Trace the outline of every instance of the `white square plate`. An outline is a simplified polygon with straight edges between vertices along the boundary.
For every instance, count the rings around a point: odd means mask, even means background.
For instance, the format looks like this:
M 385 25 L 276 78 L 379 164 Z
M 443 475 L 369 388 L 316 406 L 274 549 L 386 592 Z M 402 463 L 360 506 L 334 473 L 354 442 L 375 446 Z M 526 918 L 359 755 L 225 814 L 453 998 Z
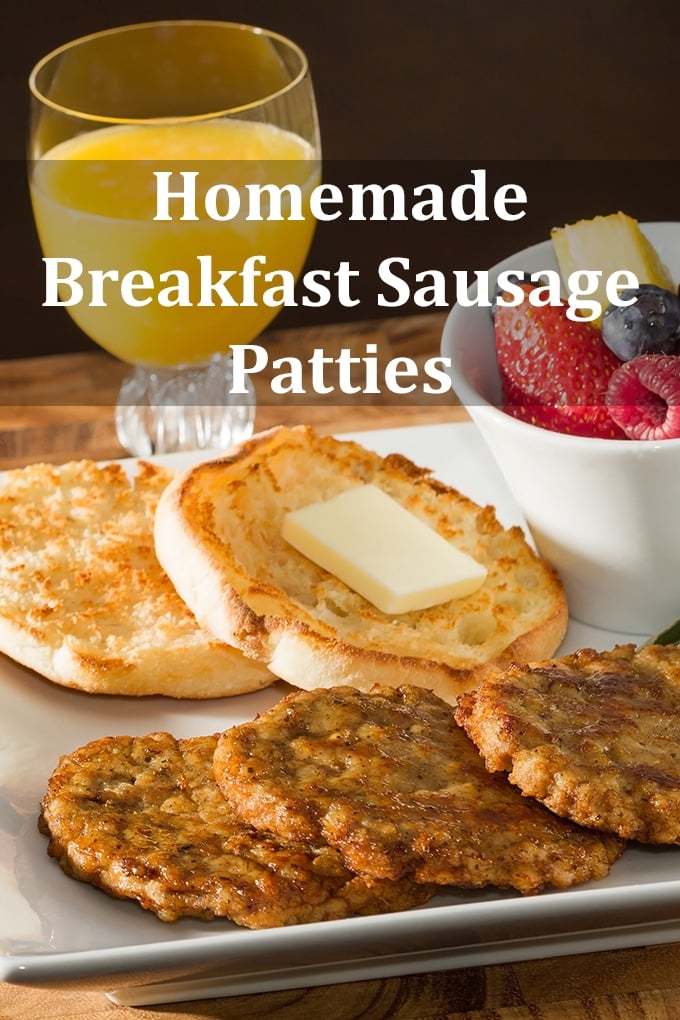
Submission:
M 167 925 L 132 902 L 119 901 L 66 877 L 46 853 L 46 840 L 37 830 L 38 804 L 58 757 L 100 736 L 168 730 L 180 738 L 212 732 L 249 719 L 275 702 L 287 688 L 281 684 L 253 695 L 203 702 L 179 701 L 161 697 L 135 699 L 91 695 L 58 687 L 0 656 L 0 980 L 38 986 L 100 988 L 116 1002 L 138 1005 L 312 985 L 678 940 L 680 936 L 680 849 L 631 847 L 614 866 L 607 880 L 527 898 L 497 890 L 469 891 L 446 890 L 424 906 L 407 912 L 258 931 L 246 930 L 226 921 L 201 922 L 187 919 Z M 504 525 L 523 522 L 474 425 L 451 424 L 358 433 L 350 437 L 381 453 L 401 452 L 481 503 L 493 503 Z M 604 649 L 627 637 L 573 623 L 562 651 L 586 645 Z

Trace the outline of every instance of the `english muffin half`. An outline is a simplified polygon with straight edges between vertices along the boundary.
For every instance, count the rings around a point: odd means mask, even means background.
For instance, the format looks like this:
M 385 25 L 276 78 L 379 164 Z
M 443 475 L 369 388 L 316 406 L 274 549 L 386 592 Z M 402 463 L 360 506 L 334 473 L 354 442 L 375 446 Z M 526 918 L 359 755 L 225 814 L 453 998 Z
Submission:
M 396 686 L 406 683 L 427 687 L 451 702 L 460 692 L 475 686 L 475 672 L 490 661 L 507 658 L 522 662 L 553 654 L 565 633 L 568 615 L 563 588 L 553 568 L 533 551 L 519 527 L 503 529 L 492 507 L 482 507 L 397 453 L 384 458 L 354 442 L 335 440 L 303 427 L 269 429 L 235 448 L 227 456 L 200 464 L 175 478 L 161 496 L 155 518 L 156 554 L 184 601 L 204 627 L 295 686 L 310 689 L 346 684 L 367 691 L 376 683 Z M 281 535 L 286 513 L 367 483 L 377 486 L 449 541 L 487 568 L 486 580 L 474 593 L 421 610 L 388 615 L 291 546 Z

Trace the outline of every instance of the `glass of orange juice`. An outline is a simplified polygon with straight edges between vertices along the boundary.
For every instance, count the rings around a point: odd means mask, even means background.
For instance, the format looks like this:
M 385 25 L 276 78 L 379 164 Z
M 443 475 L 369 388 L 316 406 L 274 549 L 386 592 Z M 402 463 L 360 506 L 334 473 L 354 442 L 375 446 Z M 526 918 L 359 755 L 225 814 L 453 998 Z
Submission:
M 68 43 L 44 57 L 29 75 L 32 98 L 29 157 L 31 199 L 45 266 L 45 305 L 62 305 L 91 340 L 133 367 L 121 388 L 116 414 L 118 436 L 126 450 L 138 456 L 189 449 L 223 449 L 252 433 L 256 400 L 251 378 L 233 380 L 231 347 L 252 343 L 281 309 L 306 259 L 315 226 L 307 204 L 320 172 L 320 142 L 314 94 L 306 56 L 296 44 L 273 32 L 227 21 L 182 20 L 131 25 L 104 31 Z

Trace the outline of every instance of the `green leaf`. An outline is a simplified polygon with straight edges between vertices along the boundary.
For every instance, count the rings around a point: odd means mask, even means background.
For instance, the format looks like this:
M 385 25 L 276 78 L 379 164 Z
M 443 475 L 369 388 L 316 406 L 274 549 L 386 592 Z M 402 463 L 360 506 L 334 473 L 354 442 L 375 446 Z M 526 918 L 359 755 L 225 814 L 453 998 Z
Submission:
M 659 633 L 644 643 L 647 645 L 667 645 L 680 643 L 680 618 Z

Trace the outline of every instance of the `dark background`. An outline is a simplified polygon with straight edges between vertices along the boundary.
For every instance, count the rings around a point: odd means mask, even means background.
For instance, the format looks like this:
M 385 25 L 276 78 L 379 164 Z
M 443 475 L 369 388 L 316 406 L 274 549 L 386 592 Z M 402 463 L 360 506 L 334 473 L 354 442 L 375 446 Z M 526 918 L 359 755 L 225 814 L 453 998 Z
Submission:
M 468 166 L 487 166 L 498 181 L 515 179 L 528 189 L 530 214 L 519 226 L 394 224 L 388 226 L 337 224 L 319 228 L 308 265 L 335 267 L 341 258 L 365 268 L 366 288 L 358 314 L 367 319 L 387 313 L 375 305 L 375 265 L 387 255 L 409 256 L 415 269 L 484 269 L 514 250 L 545 238 L 551 226 L 620 208 L 641 220 L 680 220 L 680 117 L 680 4 L 675 0 L 654 0 L 643 6 L 633 0 L 577 0 L 569 4 L 452 0 L 396 0 L 392 3 L 363 0 L 219 0 L 137 0 L 120 0 L 114 6 L 65 0 L 48 5 L 16 4 L 5 32 L 0 72 L 5 128 L 2 135 L 3 213 L 5 233 L 1 290 L 3 321 L 0 359 L 91 347 L 62 309 L 42 309 L 43 271 L 28 204 L 24 156 L 28 108 L 27 76 L 33 64 L 49 50 L 79 35 L 120 24 L 168 18 L 212 18 L 260 24 L 292 37 L 307 51 L 315 85 L 328 175 L 358 180 L 459 183 L 462 161 Z M 332 306 L 318 310 L 284 309 L 276 325 L 309 324 L 358 315 Z

